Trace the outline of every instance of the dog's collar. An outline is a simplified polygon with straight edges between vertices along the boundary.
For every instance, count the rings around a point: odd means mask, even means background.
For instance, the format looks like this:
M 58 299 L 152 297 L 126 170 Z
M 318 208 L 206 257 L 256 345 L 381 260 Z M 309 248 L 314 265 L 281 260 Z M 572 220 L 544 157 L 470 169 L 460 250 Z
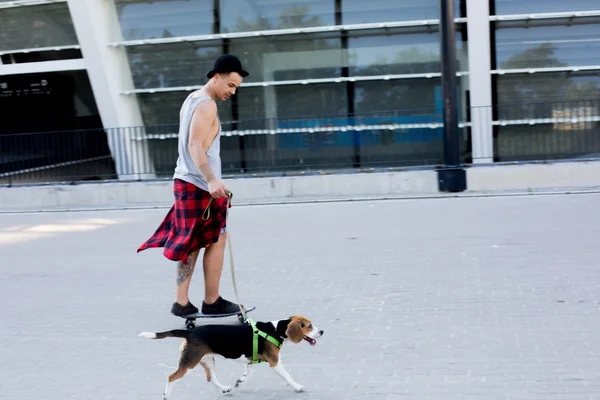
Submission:
M 262 331 L 257 328 L 255 323 L 252 319 L 248 319 L 248 323 L 249 323 L 253 330 L 253 352 L 252 359 L 251 363 L 254 364 L 266 361 L 264 360 L 258 360 L 258 337 L 260 336 L 274 345 L 279 349 L 280 349 L 283 343 L 278 340 L 274 337 Z

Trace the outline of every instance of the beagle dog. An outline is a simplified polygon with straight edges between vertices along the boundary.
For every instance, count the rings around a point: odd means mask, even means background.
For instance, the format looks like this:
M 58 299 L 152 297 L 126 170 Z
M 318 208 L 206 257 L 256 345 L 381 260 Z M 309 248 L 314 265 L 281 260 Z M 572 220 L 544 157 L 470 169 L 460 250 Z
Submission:
M 255 363 L 268 362 L 273 371 L 297 392 L 302 391 L 303 387 L 292 379 L 280 361 L 280 348 L 285 342 L 300 343 L 303 339 L 315 347 L 316 341 L 325 332 L 314 326 L 309 319 L 301 316 L 293 316 L 286 319 L 269 322 L 254 322 L 255 326 L 261 334 L 257 336 L 251 324 L 235 325 L 206 325 L 196 327 L 192 330 L 172 330 L 158 333 L 148 332 L 143 332 L 139 336 L 151 339 L 162 339 L 168 337 L 176 337 L 185 339 L 181 347 L 178 369 L 169 375 L 163 399 L 168 400 L 171 394 L 175 381 L 183 377 L 187 371 L 201 364 L 205 371 L 207 380 L 224 393 L 232 392 L 233 388 L 248 380 L 252 373 Z M 245 364 L 245 372 L 236 381 L 233 386 L 225 386 L 218 381 L 215 370 L 215 356 L 239 361 Z

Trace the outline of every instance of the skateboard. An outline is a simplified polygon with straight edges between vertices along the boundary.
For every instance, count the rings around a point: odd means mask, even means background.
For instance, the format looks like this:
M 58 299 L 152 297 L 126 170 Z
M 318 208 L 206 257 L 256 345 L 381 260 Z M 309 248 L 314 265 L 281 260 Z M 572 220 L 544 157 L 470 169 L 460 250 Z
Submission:
M 199 313 L 185 315 L 180 317 L 186 319 L 186 328 L 190 330 L 195 328 L 195 320 L 198 318 L 220 318 L 232 316 L 237 315 L 238 319 L 241 323 L 247 323 L 247 318 L 245 319 L 243 313 L 239 312 L 224 314 L 205 314 L 201 312 L 197 312 Z M 247 313 L 254 310 L 257 307 L 251 307 L 247 308 L 244 308 L 245 312 Z

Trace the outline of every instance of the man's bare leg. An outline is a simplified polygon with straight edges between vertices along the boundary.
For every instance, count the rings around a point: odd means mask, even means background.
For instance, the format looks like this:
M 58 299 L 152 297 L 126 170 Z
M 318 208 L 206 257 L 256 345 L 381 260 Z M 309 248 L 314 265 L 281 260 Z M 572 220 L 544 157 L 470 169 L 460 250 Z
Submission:
M 207 248 L 204 254 L 203 263 L 205 286 L 205 291 L 204 302 L 208 304 L 214 303 L 219 297 L 219 289 L 220 281 L 224 259 L 224 254 L 227 237 L 227 233 L 225 232 L 220 234 L 218 241 Z
M 176 302 L 183 306 L 185 306 L 189 301 L 189 288 L 195 265 L 200 251 L 196 251 L 189 255 L 186 262 L 180 261 L 177 264 L 177 276 L 176 283 L 177 281 L 176 292 Z

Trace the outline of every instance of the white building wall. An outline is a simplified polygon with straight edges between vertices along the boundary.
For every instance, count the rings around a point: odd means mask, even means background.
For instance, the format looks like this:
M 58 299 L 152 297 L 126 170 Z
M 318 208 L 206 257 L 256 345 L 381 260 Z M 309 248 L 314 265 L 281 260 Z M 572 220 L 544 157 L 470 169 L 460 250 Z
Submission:
M 143 139 L 145 133 L 139 105 L 136 96 L 120 96 L 121 90 L 130 90 L 134 88 L 132 76 L 125 49 L 121 47 L 112 47 L 107 44 L 122 39 L 117 12 L 113 1 L 101 0 L 68 0 L 68 5 L 84 59 L 88 74 L 102 122 L 108 137 L 109 144 L 116 166 L 118 177 L 124 179 L 154 177 L 154 167 L 148 151 L 147 140 Z M 135 127 L 131 129 L 116 129 L 114 128 Z
M 469 83 L 471 104 L 472 136 L 472 154 L 474 163 L 492 163 L 494 152 L 493 146 L 492 111 L 490 107 L 492 100 L 491 60 L 490 37 L 489 2 L 480 0 L 467 0 L 467 17 L 469 76 Z

